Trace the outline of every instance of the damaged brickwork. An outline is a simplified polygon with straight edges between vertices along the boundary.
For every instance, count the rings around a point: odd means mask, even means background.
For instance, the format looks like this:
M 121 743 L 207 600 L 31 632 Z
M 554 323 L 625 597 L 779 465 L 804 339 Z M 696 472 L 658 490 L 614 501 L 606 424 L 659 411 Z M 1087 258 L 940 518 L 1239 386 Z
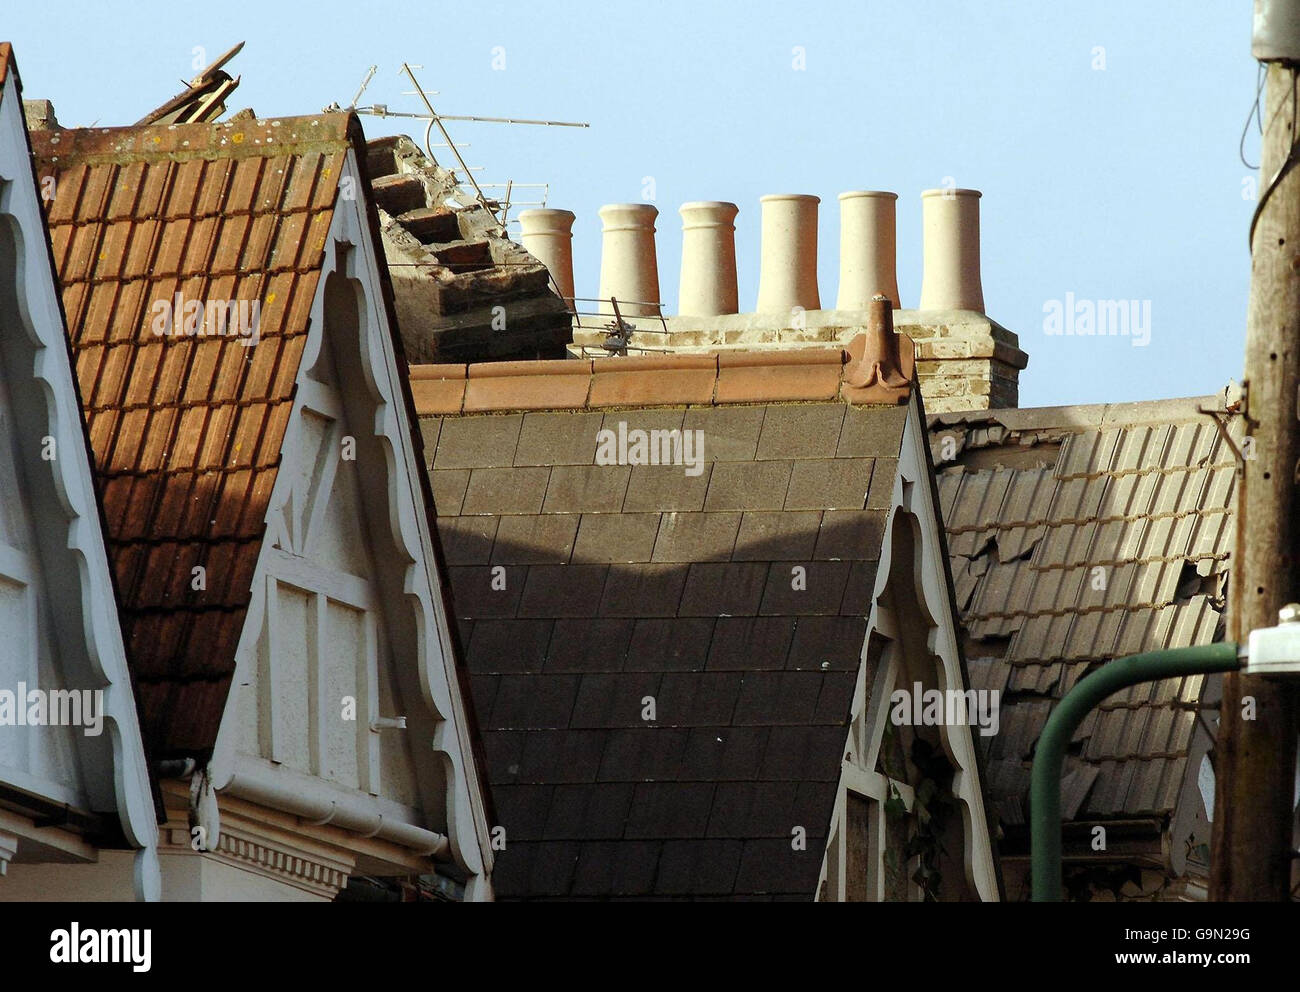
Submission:
M 551 358 L 563 358 L 571 338 L 570 311 L 553 289 L 547 269 L 523 248 L 509 239 L 494 214 L 457 186 L 451 173 L 430 160 L 408 136 L 393 136 L 367 141 L 368 170 L 381 224 L 381 235 L 396 299 L 397 313 L 407 357 L 412 364 Z

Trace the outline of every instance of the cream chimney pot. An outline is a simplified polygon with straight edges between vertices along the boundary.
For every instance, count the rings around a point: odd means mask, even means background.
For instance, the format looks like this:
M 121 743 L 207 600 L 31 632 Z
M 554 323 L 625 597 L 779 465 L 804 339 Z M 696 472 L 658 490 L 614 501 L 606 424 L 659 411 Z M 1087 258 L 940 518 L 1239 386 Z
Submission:
M 572 255 L 572 226 L 575 220 L 575 214 L 569 210 L 557 209 L 528 209 L 519 214 L 521 225 L 521 242 L 524 248 L 547 267 L 561 295 L 573 310 L 574 287 Z
M 738 313 L 738 298 L 734 223 L 739 207 L 733 203 L 717 201 L 698 201 L 682 205 L 679 210 L 683 220 L 683 237 L 678 307 L 679 315 L 709 316 Z
M 797 306 L 809 311 L 821 309 L 817 283 L 817 214 L 819 197 L 795 194 L 776 194 L 761 197 L 762 210 L 760 282 L 756 311 L 768 313 L 787 313 Z
M 618 204 L 603 206 L 599 212 L 603 222 L 601 270 L 598 296 L 601 301 L 601 313 L 613 315 L 610 297 L 618 299 L 620 312 L 625 316 L 658 316 L 660 303 L 654 223 L 659 210 L 650 204 Z
M 884 295 L 897 310 L 901 307 L 896 278 L 896 193 L 881 191 L 852 191 L 840 194 L 841 223 L 840 246 L 840 280 L 836 307 L 840 310 L 867 310 L 874 296 Z
M 923 209 L 924 272 L 919 306 L 921 310 L 947 310 L 958 309 L 984 312 L 980 268 L 979 191 L 967 189 L 938 189 L 922 192 Z

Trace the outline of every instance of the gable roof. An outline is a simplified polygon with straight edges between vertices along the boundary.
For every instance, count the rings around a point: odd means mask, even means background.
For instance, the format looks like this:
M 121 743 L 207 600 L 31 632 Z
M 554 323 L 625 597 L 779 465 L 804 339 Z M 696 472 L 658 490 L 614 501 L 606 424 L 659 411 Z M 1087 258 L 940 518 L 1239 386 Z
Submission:
M 412 373 L 431 469 L 438 523 L 499 818 L 508 842 L 495 861 L 494 884 L 499 898 L 813 898 L 822 863 L 907 409 L 908 387 L 855 391 L 848 383 L 869 362 L 857 344 L 855 359 L 840 351 L 414 367 Z M 597 454 L 601 430 L 634 439 L 636 431 L 704 431 L 699 474 L 680 464 L 607 464 Z M 793 828 L 806 829 L 807 849 L 792 848 Z M 806 590 L 792 588 L 798 568 L 806 575 Z
M 266 518 L 344 158 L 350 149 L 364 162 L 364 142 L 355 115 L 325 116 L 212 124 L 37 132 L 32 135 L 39 174 L 57 180 L 48 220 L 104 508 L 125 636 L 140 699 L 146 740 L 157 754 L 204 752 L 212 747 L 225 702 Z M 160 303 L 217 300 L 261 303 L 255 348 L 235 336 L 158 336 L 153 329 Z M 210 580 L 204 590 L 191 588 L 194 567 L 203 566 Z
M 1031 754 L 1046 719 L 1058 700 L 1092 667 L 1131 653 L 1221 641 L 1232 524 L 1236 457 L 1211 418 L 1196 408 L 1223 409 L 1217 397 L 1156 402 L 938 415 L 929 424 L 958 603 L 966 630 L 966 655 L 973 687 L 1003 690 L 1001 732 L 985 740 L 989 790 L 1004 826 L 1025 825 Z M 1195 744 L 1199 706 L 1215 688 L 1199 676 L 1145 684 L 1107 699 L 1080 727 L 1067 760 L 1061 809 L 1068 820 L 1166 816 L 1177 810 L 1190 766 L 1209 741 Z M 1229 432 L 1240 442 L 1240 418 L 1228 415 Z
M 0 804 L 11 813 L 36 814 L 37 832 L 26 835 L 18 818 L 20 860 L 31 862 L 58 848 L 62 831 L 82 832 L 97 845 L 136 847 L 135 895 L 143 900 L 160 897 L 156 817 L 147 763 L 115 601 L 100 506 L 96 498 L 90 452 L 44 221 L 21 100 L 20 82 L 10 43 L 0 43 L 0 186 L 5 187 L 0 208 L 0 368 L 6 380 L 0 386 L 6 408 L 0 459 L 8 470 L 3 531 L 15 530 L 16 548 L 1 541 L 7 605 L 6 618 L 20 617 L 27 629 L 0 631 L 10 649 L 0 664 L 8 686 L 36 674 L 44 687 L 100 692 L 100 731 L 93 734 L 67 727 L 30 737 L 25 760 L 20 747 L 0 778 Z M 15 850 L 0 851 L 0 873 Z

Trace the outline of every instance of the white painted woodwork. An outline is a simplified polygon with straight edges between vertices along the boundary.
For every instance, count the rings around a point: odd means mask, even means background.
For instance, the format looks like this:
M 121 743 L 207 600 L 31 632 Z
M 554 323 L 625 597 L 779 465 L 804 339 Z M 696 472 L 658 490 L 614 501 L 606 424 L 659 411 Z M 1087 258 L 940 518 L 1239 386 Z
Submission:
M 925 449 L 926 433 L 914 398 L 909 407 L 867 628 L 836 803 L 818 890 L 821 899 L 833 901 L 845 898 L 845 798 L 848 791 L 870 800 L 868 887 L 873 899 L 884 899 L 886 821 L 883 802 L 896 793 L 909 811 L 915 799 L 909 783 L 885 778 L 879 763 L 889 715 L 889 698 L 896 684 L 908 685 L 914 679 L 939 690 L 966 688 L 957 647 L 957 623 L 947 584 L 939 507 L 935 501 Z M 961 854 L 966 886 L 983 901 L 997 901 L 999 894 L 993 848 L 982 795 L 972 728 L 966 725 L 937 727 L 945 755 L 955 770 L 951 789 L 961 811 L 963 846 Z M 907 528 L 906 540 L 896 542 L 912 553 L 912 560 L 895 562 L 895 536 L 898 528 Z M 921 899 L 919 887 L 910 884 L 909 899 Z M 919 623 L 924 639 L 916 637 Z
M 421 852 L 445 851 L 471 876 L 466 898 L 490 898 L 490 851 L 486 818 L 434 563 L 429 522 L 394 350 L 383 312 L 376 245 L 356 201 L 340 197 L 325 244 L 325 257 L 283 451 L 284 460 L 271 496 L 267 533 L 253 582 L 253 596 L 237 655 L 237 669 L 211 766 L 213 783 L 220 793 L 305 816 L 308 810 L 324 811 L 317 819 Z M 376 717 L 407 717 L 407 730 L 371 730 Z M 351 153 L 343 177 L 361 185 Z M 344 719 L 344 697 L 355 700 L 355 720 Z
M 92 472 L 38 191 L 34 180 L 16 73 L 9 73 L 0 92 L 0 688 L 17 694 L 21 681 L 30 689 L 102 689 L 103 732 L 90 737 L 79 727 L 0 727 L 0 783 L 76 809 L 118 818 L 131 852 L 123 898 L 158 898 L 157 825 L 93 483 Z M 3 813 L 2 833 L 16 842 L 11 873 L 0 879 L 0 901 L 15 898 L 14 871 L 35 877 L 51 862 L 92 860 L 98 853 L 70 830 L 32 826 L 41 811 L 10 808 Z

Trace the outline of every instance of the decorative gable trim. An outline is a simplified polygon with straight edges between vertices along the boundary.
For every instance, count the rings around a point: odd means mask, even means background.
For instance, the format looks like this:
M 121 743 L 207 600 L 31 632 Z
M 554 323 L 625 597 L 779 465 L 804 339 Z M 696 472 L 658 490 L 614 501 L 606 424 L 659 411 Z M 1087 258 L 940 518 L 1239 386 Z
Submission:
M 9 337 L 2 345 L 11 384 L 29 375 L 38 388 L 26 393 L 44 400 L 42 407 L 32 401 L 28 413 L 39 432 L 32 439 L 52 438 L 57 457 L 41 462 L 50 468 L 49 484 L 57 505 L 45 507 L 45 516 L 66 524 L 66 533 L 49 544 L 60 551 L 47 570 L 47 582 L 58 587 L 49 594 L 60 599 L 62 615 L 69 618 L 65 630 L 77 632 L 55 648 L 71 670 L 63 674 L 79 686 L 103 688 L 104 729 L 99 738 L 82 737 L 78 744 L 83 758 L 93 757 L 100 768 L 110 769 L 113 804 L 126 840 L 136 851 L 134 874 L 136 899 L 154 901 L 161 896 L 161 878 L 157 855 L 158 830 L 148 770 L 119 621 L 100 508 L 91 474 L 91 459 L 58 290 L 27 137 L 16 71 L 0 82 L 0 236 L 14 253 L 13 273 L 17 281 L 17 324 L 2 328 Z M 18 391 L 10 389 L 15 405 L 24 402 Z
M 915 398 L 909 405 L 898 466 L 851 713 L 851 722 L 819 888 L 819 898 L 830 902 L 850 899 L 881 900 L 889 897 L 884 880 L 888 847 L 886 805 L 893 798 L 910 814 L 917 798 L 912 786 L 877 770 L 890 715 L 890 698 L 906 665 L 931 664 L 934 683 L 939 689 L 968 689 L 969 681 L 959 652 L 954 600 L 919 400 Z M 984 902 L 1000 899 L 1000 885 L 982 787 L 980 764 L 970 725 L 960 724 L 938 727 L 945 755 L 954 769 L 951 790 L 961 812 L 965 882 Z M 898 616 L 882 601 L 896 567 L 901 564 L 914 577 L 914 588 L 897 591 L 914 598 L 918 616 Z M 924 658 L 908 658 L 901 625 L 924 622 Z M 915 562 L 896 563 L 895 529 L 909 528 Z M 908 880 L 908 901 L 922 899 L 922 891 Z M 866 879 L 851 877 L 853 868 L 866 864 Z M 853 799 L 866 799 L 864 811 Z
M 377 580 L 360 583 L 335 571 L 336 583 L 351 588 L 353 598 L 369 597 L 365 587 L 398 585 L 401 595 L 381 594 L 387 611 L 405 610 L 413 642 L 393 647 L 421 707 L 407 714 L 413 739 L 429 742 L 414 748 L 416 772 L 423 781 L 435 761 L 447 786 L 444 796 L 423 796 L 427 817 L 445 810 L 446 836 L 384 814 L 378 799 L 312 779 L 317 822 L 334 821 L 361 834 L 383 837 L 420 853 L 446 856 L 470 876 L 466 900 L 490 898 L 491 852 L 481 787 L 474 759 L 466 703 L 460 692 L 452 638 L 443 602 L 411 421 L 411 409 L 403 381 L 373 230 L 355 190 L 365 188 L 354 151 L 349 151 L 339 181 L 339 193 L 324 245 L 325 258 L 311 308 L 310 330 L 298 374 L 291 423 L 301 419 L 304 410 L 331 404 L 309 375 L 325 349 L 326 299 L 331 284 L 355 293 L 359 314 L 359 365 L 346 371 L 356 379 L 346 384 L 375 406 L 369 424 L 351 423 L 358 446 L 373 445 L 385 467 L 386 518 L 369 526 L 391 536 L 397 547 L 386 549 Z M 215 788 L 305 817 L 302 777 L 235 753 L 237 693 L 229 697 L 211 766 Z M 237 653 L 236 687 L 248 681 L 265 624 L 273 621 L 267 610 L 269 585 L 298 566 L 294 556 L 273 548 L 283 529 L 277 522 L 293 488 L 292 472 L 281 472 L 270 497 L 267 533 L 253 582 L 253 597 Z M 347 792 L 354 817 L 332 792 Z M 300 537 L 311 537 L 309 521 Z

